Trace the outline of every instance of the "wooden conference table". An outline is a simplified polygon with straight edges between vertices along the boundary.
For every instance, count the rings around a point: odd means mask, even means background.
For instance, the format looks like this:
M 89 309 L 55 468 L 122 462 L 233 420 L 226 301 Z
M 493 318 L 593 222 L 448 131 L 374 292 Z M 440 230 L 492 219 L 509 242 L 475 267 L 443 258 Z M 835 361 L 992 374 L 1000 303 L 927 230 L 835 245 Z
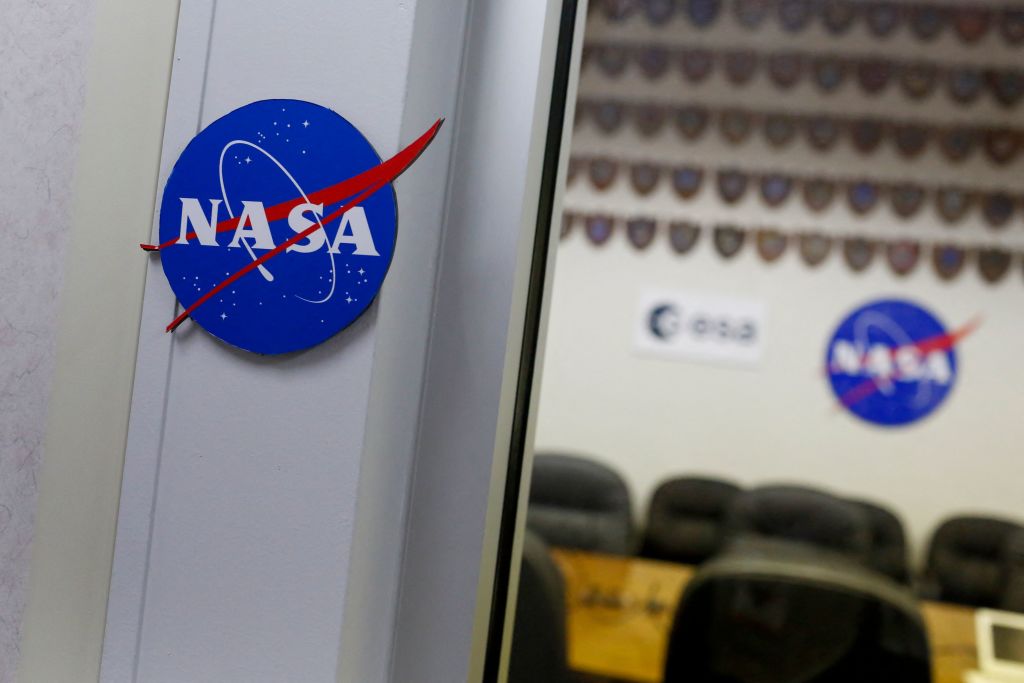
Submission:
M 660 683 L 669 633 L 678 599 L 695 571 L 693 567 L 636 558 L 612 556 L 554 548 L 553 555 L 564 576 L 567 604 L 568 655 L 570 668 L 581 673 L 635 683 Z M 973 608 L 924 601 L 922 608 L 932 650 L 934 683 L 962 683 L 964 672 L 977 667 Z

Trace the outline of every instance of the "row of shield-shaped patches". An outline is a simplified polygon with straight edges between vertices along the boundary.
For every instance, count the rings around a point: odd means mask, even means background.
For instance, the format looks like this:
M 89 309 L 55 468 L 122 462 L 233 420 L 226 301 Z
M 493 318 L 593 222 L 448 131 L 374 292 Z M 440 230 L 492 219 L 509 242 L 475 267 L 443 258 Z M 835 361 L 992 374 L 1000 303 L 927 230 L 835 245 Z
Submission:
M 585 178 L 595 190 L 606 191 L 615 183 L 628 183 L 632 192 L 641 197 L 649 195 L 663 183 L 669 184 L 679 199 L 690 200 L 703 191 L 714 191 L 720 201 L 727 205 L 736 204 L 755 194 L 766 207 L 776 208 L 791 200 L 802 199 L 806 208 L 815 213 L 824 213 L 835 203 L 844 203 L 853 214 L 868 215 L 885 206 L 899 219 L 910 219 L 929 206 L 937 218 L 950 226 L 958 224 L 972 211 L 976 211 L 993 231 L 1005 229 L 1012 218 L 1024 213 L 1024 197 L 1005 190 L 992 190 L 960 185 L 928 186 L 912 181 L 886 183 L 857 178 L 802 176 L 788 173 L 747 171 L 733 167 L 713 168 L 685 165 L 672 166 L 644 161 L 633 162 L 604 156 L 587 158 L 574 156 L 570 158 L 568 180 L 570 186 Z
M 759 138 L 775 152 L 782 152 L 791 145 L 800 142 L 821 153 L 845 146 L 863 156 L 872 157 L 882 149 L 891 148 L 906 162 L 928 160 L 929 152 L 942 155 L 942 161 L 955 165 L 982 154 L 992 165 L 1003 166 L 1015 162 L 1024 147 L 1024 130 L 1015 127 L 978 125 L 967 122 L 934 124 L 911 118 L 894 121 L 891 117 L 799 114 L 780 110 L 757 110 L 744 107 L 715 108 L 689 102 L 675 105 L 652 102 L 631 102 L 613 97 L 580 99 L 576 108 L 576 124 L 588 123 L 606 135 L 614 135 L 624 128 L 631 128 L 642 138 L 653 139 L 666 130 L 673 132 L 683 142 L 695 142 L 707 135 L 716 135 L 731 146 L 743 145 L 753 138 Z
M 1024 204 L 1017 178 L 1024 167 L 1024 129 L 1018 109 L 1024 95 L 1024 71 L 1019 66 L 1018 13 L 996 6 L 958 13 L 951 5 L 871 3 L 708 0 L 596 0 L 588 24 L 566 205 L 576 213 L 671 216 L 709 224 L 761 225 L 767 220 L 779 225 L 798 225 L 814 220 L 823 233 L 859 253 L 856 245 L 946 245 L 953 265 L 957 252 L 992 255 L 976 259 L 988 282 L 1001 280 L 1015 253 L 1024 249 Z M 915 263 L 912 248 L 892 247 L 882 251 Z M 849 13 L 847 29 L 838 19 Z
M 839 257 L 849 270 L 856 273 L 865 271 L 877 262 L 884 261 L 895 276 L 904 277 L 910 275 L 925 261 L 930 262 L 934 274 L 943 281 L 952 281 L 974 265 L 981 280 L 991 285 L 1004 281 L 1014 264 L 1024 265 L 1024 254 L 996 245 L 965 246 L 952 243 L 931 243 L 908 239 L 882 240 L 855 235 L 836 236 L 818 231 L 783 231 L 774 227 L 746 228 L 730 224 L 701 225 L 689 220 L 660 220 L 646 216 L 625 217 L 602 213 L 584 215 L 566 211 L 562 216 L 561 237 L 565 239 L 578 232 L 595 247 L 605 246 L 618 232 L 637 250 L 646 250 L 661 237 L 675 254 L 687 255 L 705 241 L 724 260 L 732 260 L 746 248 L 752 248 L 764 263 L 775 263 L 789 252 L 794 252 L 803 264 L 810 268 L 819 267 L 830 257 Z
M 742 28 L 752 31 L 761 29 L 767 24 L 775 24 L 779 30 L 792 34 L 816 28 L 838 37 L 859 29 L 879 39 L 902 35 L 927 43 L 944 34 L 949 34 L 967 45 L 976 45 L 988 39 L 999 39 L 1010 45 L 1024 44 L 1024 8 L 1003 5 L 976 3 L 949 4 L 919 3 L 911 4 L 880 0 L 591 0 L 589 10 L 602 15 L 612 23 L 634 19 L 644 20 L 655 26 L 664 26 L 676 21 L 687 22 L 697 28 L 707 28 L 720 21 L 732 21 Z
M 743 87 L 757 80 L 764 80 L 780 91 L 787 91 L 804 82 L 812 85 L 824 95 L 846 88 L 858 88 L 863 95 L 874 96 L 893 88 L 909 99 L 923 102 L 942 92 L 953 103 L 966 106 L 988 97 L 1006 109 L 1016 108 L 1024 94 L 1024 71 L 1016 67 L 980 66 L 968 63 L 947 64 L 923 59 L 903 60 L 864 54 L 855 55 L 803 52 L 790 49 L 765 51 L 676 47 L 613 40 L 589 43 L 583 50 L 583 70 L 595 69 L 612 79 L 633 75 L 657 82 L 670 73 L 677 73 L 685 84 L 700 84 L 718 72 L 733 86 Z

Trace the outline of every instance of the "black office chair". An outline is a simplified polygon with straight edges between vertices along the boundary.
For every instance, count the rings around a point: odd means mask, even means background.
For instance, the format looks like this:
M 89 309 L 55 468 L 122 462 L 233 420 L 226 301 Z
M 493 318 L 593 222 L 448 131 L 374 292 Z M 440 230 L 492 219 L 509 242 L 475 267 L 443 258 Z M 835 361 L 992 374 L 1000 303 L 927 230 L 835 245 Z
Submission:
M 930 683 L 931 677 L 928 642 L 916 602 L 908 589 L 842 555 L 804 544 L 772 539 L 739 540 L 699 570 L 684 593 L 671 630 L 663 683 L 859 683 L 863 681 L 898 681 L 902 683 Z
M 870 567 L 901 583 L 908 584 L 910 580 L 910 574 L 908 560 L 908 552 L 903 524 L 893 511 L 869 501 L 856 500 L 852 502 L 865 513 L 871 529 L 871 542 L 867 562 Z
M 732 538 L 749 536 L 786 539 L 842 553 L 866 564 L 871 550 L 871 529 L 865 512 L 855 505 L 824 492 L 804 487 L 776 485 L 763 487 L 741 493 L 735 497 L 726 517 L 727 536 Z
M 1018 612 L 1024 612 L 1024 531 L 1017 531 L 1009 535 L 1004 543 L 1002 554 L 1006 573 L 1005 584 L 999 607 L 999 609 Z
M 634 549 L 634 536 L 630 495 L 625 482 L 613 469 L 587 458 L 563 455 L 537 455 L 534 462 L 527 521 L 528 527 L 543 538 L 549 545 L 616 554 L 631 554 Z
M 739 486 L 723 480 L 697 477 L 682 477 L 668 480 L 659 485 L 651 497 L 641 554 L 649 558 L 689 564 L 698 564 L 708 559 L 720 549 L 724 535 L 723 530 L 724 516 L 731 502 L 741 490 Z
M 569 683 L 566 638 L 566 610 L 563 579 L 541 538 L 527 531 L 522 558 L 510 655 L 508 683 Z
M 959 516 L 945 520 L 933 534 L 929 548 L 924 580 L 925 595 L 934 599 L 982 607 L 996 607 L 1001 604 L 1007 583 L 1006 545 L 1011 536 L 1024 530 L 1022 526 L 1009 520 L 979 516 Z

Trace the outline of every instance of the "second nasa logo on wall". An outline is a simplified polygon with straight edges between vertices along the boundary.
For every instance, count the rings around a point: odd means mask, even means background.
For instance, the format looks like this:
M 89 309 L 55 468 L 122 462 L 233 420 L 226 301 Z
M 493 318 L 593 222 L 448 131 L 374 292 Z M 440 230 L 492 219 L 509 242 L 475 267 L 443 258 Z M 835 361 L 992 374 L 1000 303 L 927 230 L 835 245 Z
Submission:
M 163 270 L 184 311 L 166 329 L 172 331 L 188 318 L 216 337 L 239 348 L 262 354 L 281 354 L 305 349 L 323 342 L 354 322 L 373 303 L 390 267 L 397 240 L 397 203 L 392 181 L 416 160 L 438 133 L 440 120 L 410 145 L 384 162 L 367 139 L 346 119 L 326 107 L 300 100 L 264 100 L 245 105 L 207 126 L 184 148 L 165 186 L 159 214 L 159 245 L 143 245 L 144 250 L 160 253 Z
M 885 427 L 900 427 L 915 423 L 931 415 L 943 404 L 954 389 L 959 371 L 957 348 L 960 342 L 978 327 L 977 318 L 953 330 L 919 302 L 893 298 L 872 301 L 850 312 L 837 327 L 827 346 L 825 357 L 826 376 L 839 407 L 867 423 Z

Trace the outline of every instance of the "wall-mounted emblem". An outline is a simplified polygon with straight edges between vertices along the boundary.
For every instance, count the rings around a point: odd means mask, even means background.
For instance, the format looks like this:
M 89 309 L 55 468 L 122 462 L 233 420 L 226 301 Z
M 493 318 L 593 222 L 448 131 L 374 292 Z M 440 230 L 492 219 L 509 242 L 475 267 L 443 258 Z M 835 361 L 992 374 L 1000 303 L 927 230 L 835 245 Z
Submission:
M 793 118 L 786 115 L 774 114 L 765 115 L 763 127 L 765 137 L 772 146 L 778 148 L 785 147 L 789 142 L 795 138 L 797 131 L 797 126 Z
M 852 237 L 843 240 L 843 257 L 850 269 L 854 272 L 862 272 L 870 265 L 874 258 L 876 250 L 878 245 L 876 241 L 862 237 Z
M 673 221 L 669 227 L 669 241 L 672 248 L 677 254 L 684 254 L 690 251 L 697 242 L 700 236 L 701 227 L 694 223 L 686 221 Z
M 886 37 L 893 31 L 900 22 L 902 17 L 900 9 L 893 3 L 889 2 L 875 2 L 866 5 L 866 22 L 871 33 L 877 37 Z
M 998 25 L 1005 40 L 1008 44 L 1017 45 L 1024 41 L 1024 9 L 1009 7 L 1003 9 Z
M 683 73 L 690 82 L 698 83 L 706 79 L 710 74 L 714 66 L 715 61 L 714 56 L 710 51 L 702 49 L 687 49 L 680 52 L 681 65 Z
M 799 250 L 801 257 L 805 264 L 811 267 L 816 267 L 822 264 L 829 254 L 832 247 L 832 238 L 818 233 L 804 233 L 799 236 Z
M 933 265 L 936 272 L 942 280 L 949 281 L 955 278 L 962 270 L 966 262 L 967 253 L 965 249 L 956 245 L 950 244 L 940 244 L 933 247 L 932 255 Z
M 665 23 L 670 20 L 675 10 L 675 4 L 674 0 L 648 0 L 646 7 L 646 14 L 650 22 L 655 25 L 660 25 Z
M 786 201 L 791 191 L 793 184 L 792 178 L 786 175 L 769 173 L 761 177 L 760 182 L 760 189 L 762 198 L 765 203 L 772 207 L 778 207 Z
M 636 163 L 630 169 L 630 176 L 633 187 L 636 192 L 641 195 L 648 195 L 654 190 L 660 179 L 661 175 L 661 167 L 650 163 Z
M 929 41 L 933 39 L 944 29 L 948 16 L 948 8 L 924 4 L 910 8 L 910 24 L 912 32 L 920 39 L 924 41 Z
M 777 230 L 767 228 L 758 230 L 756 234 L 756 245 L 758 253 L 765 262 L 772 263 L 779 259 L 785 251 L 788 245 L 788 236 Z
M 1010 268 L 1013 256 L 1009 251 L 998 247 L 988 247 L 977 250 L 977 255 L 978 265 L 980 273 L 984 281 L 990 284 L 998 283 L 1006 274 Z
M 753 51 L 745 50 L 739 50 L 726 53 L 725 69 L 726 77 L 732 84 L 739 85 L 744 85 L 749 82 L 757 70 L 759 65 L 759 61 L 757 55 Z
M 703 170 L 698 168 L 683 166 L 673 169 L 672 176 L 673 187 L 680 197 L 688 199 L 694 197 L 700 189 L 703 178 Z
M 652 242 L 656 234 L 657 228 L 657 223 L 654 219 L 646 217 L 639 217 L 628 220 L 626 224 L 627 237 L 631 244 L 638 250 L 642 250 L 648 247 Z
M 918 304 L 904 300 L 890 299 L 871 302 L 853 311 L 841 322 L 828 345 L 825 358 L 827 376 L 840 406 L 864 421 L 878 425 L 891 427 L 909 425 L 929 415 L 943 403 L 955 385 L 958 367 L 956 346 L 979 325 L 975 320 L 952 332 L 933 314 Z
M 389 160 L 383 162 L 367 139 L 348 121 L 328 108 L 298 100 L 264 100 L 247 105 L 222 117 L 200 132 L 181 153 L 165 186 L 160 209 L 158 245 L 142 245 L 145 250 L 160 253 L 163 270 L 184 311 L 166 329 L 172 331 L 189 317 L 221 341 L 262 355 L 294 352 L 319 344 L 350 325 L 370 306 L 380 289 L 390 266 L 397 239 L 397 203 L 392 181 L 409 167 L 433 140 L 441 125 L 440 119 L 418 139 Z
M 907 275 L 915 269 L 919 260 L 921 251 L 920 244 L 911 240 L 900 240 L 891 242 L 886 245 L 886 254 L 888 262 L 894 274 L 902 277 Z
M 714 23 L 719 13 L 721 6 L 720 0 L 689 0 L 685 6 L 685 11 L 691 22 L 697 27 L 704 28 Z
M 780 23 L 785 31 L 792 32 L 797 32 L 802 30 L 808 23 L 813 13 L 817 8 L 808 0 L 780 0 L 778 7 L 778 14 Z
M 746 367 L 757 367 L 763 354 L 766 313 L 766 308 L 762 301 L 687 291 L 652 289 L 641 292 L 633 333 L 633 347 L 636 353 L 670 360 L 692 361 Z
M 718 189 L 721 199 L 729 204 L 734 204 L 741 199 L 746 190 L 748 181 L 748 175 L 735 169 L 721 169 L 717 175 Z
M 715 225 L 713 232 L 713 241 L 717 252 L 725 259 L 730 259 L 737 255 L 743 246 L 745 241 L 746 233 L 732 225 Z
M 747 29 L 753 29 L 758 27 L 763 21 L 767 15 L 770 9 L 768 0 L 736 0 L 734 7 L 736 18 L 740 25 Z
M 646 137 L 651 137 L 660 132 L 664 125 L 668 114 L 667 107 L 651 104 L 642 104 L 637 106 L 634 111 L 634 123 L 640 134 Z
M 676 114 L 675 121 L 677 128 L 684 138 L 691 140 L 697 139 L 702 133 L 707 125 L 709 118 L 709 114 L 706 108 L 698 106 L 686 106 L 679 109 Z
M 615 220 L 612 216 L 604 214 L 594 214 L 586 217 L 584 221 L 584 230 L 587 237 L 593 244 L 600 246 L 606 243 L 611 237 L 614 230 Z
M 635 55 L 637 63 L 645 77 L 651 80 L 658 78 L 664 74 L 668 68 L 669 64 L 669 53 L 665 48 L 658 46 L 645 46 L 639 49 Z

